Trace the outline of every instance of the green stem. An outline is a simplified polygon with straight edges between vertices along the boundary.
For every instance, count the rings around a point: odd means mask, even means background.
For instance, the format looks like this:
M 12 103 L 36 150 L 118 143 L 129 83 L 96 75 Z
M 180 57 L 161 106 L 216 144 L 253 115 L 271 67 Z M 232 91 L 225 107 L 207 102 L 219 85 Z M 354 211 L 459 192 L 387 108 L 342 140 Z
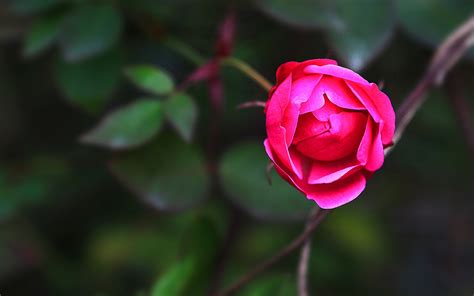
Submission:
M 205 62 L 205 58 L 199 54 L 196 50 L 189 46 L 185 43 L 177 39 L 170 37 L 165 40 L 164 39 L 164 44 L 175 51 L 180 54 L 194 64 L 198 66 L 203 64 Z
M 247 63 L 237 58 L 233 57 L 228 57 L 221 60 L 221 64 L 233 67 L 237 69 L 250 78 L 262 87 L 265 91 L 269 91 L 272 88 L 272 84 L 256 70 Z M 171 37 L 164 40 L 164 44 L 177 52 L 194 64 L 198 66 L 203 64 L 207 60 L 202 56 L 194 49 L 183 42 L 177 39 Z
M 237 58 L 233 57 L 227 57 L 222 60 L 222 64 L 230 66 L 235 68 L 239 70 L 258 84 L 266 91 L 268 91 L 272 88 L 272 84 L 257 71 L 253 68 L 247 63 Z

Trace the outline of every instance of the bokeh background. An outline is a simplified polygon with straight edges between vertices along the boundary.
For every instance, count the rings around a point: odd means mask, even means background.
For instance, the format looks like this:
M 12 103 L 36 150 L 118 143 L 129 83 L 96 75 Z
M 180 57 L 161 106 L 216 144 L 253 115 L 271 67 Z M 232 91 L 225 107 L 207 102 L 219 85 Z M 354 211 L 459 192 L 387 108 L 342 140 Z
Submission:
M 435 48 L 449 32 L 474 13 L 473 0 L 286 0 L 225 1 L 211 0 L 9 0 L 0 3 L 0 294 L 7 296 L 24 295 L 205 295 L 226 285 L 289 242 L 301 231 L 307 213 L 313 204 L 272 173 L 273 186 L 269 186 L 265 173 L 268 160 L 261 145 L 265 136 L 263 111 L 259 108 L 236 110 L 238 103 L 267 99 L 259 86 L 230 65 L 220 67 L 223 91 L 222 108 L 217 107 L 206 82 L 195 83 L 181 92 L 174 91 L 202 62 L 213 57 L 220 24 L 231 10 L 235 13 L 237 32 L 232 55 L 249 63 L 272 82 L 277 66 L 285 61 L 329 57 L 382 85 L 396 108 L 422 75 Z M 449 86 L 430 91 L 426 102 L 383 167 L 369 183 L 361 197 L 331 213 L 314 235 L 309 277 L 310 289 L 316 295 L 471 295 L 474 291 L 474 164 L 452 102 L 453 93 L 466 98 L 468 104 L 462 109 L 473 114 L 474 72 L 474 50 L 470 51 L 448 75 Z M 295 275 L 298 253 L 293 254 L 253 281 L 237 295 L 296 295 Z

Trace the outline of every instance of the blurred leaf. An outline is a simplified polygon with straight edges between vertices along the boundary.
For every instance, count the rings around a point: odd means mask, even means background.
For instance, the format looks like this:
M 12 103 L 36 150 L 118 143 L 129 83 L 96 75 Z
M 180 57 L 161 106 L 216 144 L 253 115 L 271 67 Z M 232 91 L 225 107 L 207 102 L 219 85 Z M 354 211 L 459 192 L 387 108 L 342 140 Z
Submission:
M 33 24 L 27 34 L 24 45 L 23 51 L 23 55 L 27 57 L 31 57 L 36 55 L 40 53 L 46 49 L 55 42 L 59 35 L 61 31 L 61 27 L 63 20 L 63 15 L 55 15 L 53 16 L 47 16 L 40 19 Z
M 184 258 L 179 260 L 163 275 L 159 279 L 153 288 L 152 295 L 176 296 L 181 295 L 205 295 L 208 291 L 210 279 L 220 244 L 220 238 L 217 232 L 217 228 L 209 218 L 201 215 L 190 221 L 188 229 L 184 234 L 182 244 L 183 249 L 182 252 L 186 254 Z
M 164 227 L 155 228 L 157 225 L 145 226 L 139 224 L 135 226 L 111 224 L 98 230 L 93 236 L 88 248 L 88 256 L 91 268 L 98 269 L 101 274 L 110 274 L 122 268 L 132 266 L 139 266 L 143 269 L 145 267 L 149 269 L 154 273 L 159 271 L 173 263 L 178 252 L 179 243 L 171 229 L 164 229 Z
M 401 24 L 407 32 L 417 39 L 426 44 L 434 47 L 441 43 L 442 40 L 448 36 L 448 34 L 473 14 L 474 10 L 474 1 L 470 0 L 458 0 L 454 1 L 436 0 L 397 0 L 397 10 Z M 474 48 L 469 51 L 469 57 L 474 58 Z
M 85 109 L 90 112 L 95 112 L 101 109 L 109 97 L 118 85 L 120 79 L 121 63 L 121 56 L 119 52 L 115 50 L 102 55 L 82 62 L 73 63 L 69 63 L 59 60 L 55 66 L 55 75 L 59 88 L 70 102 Z
M 333 49 L 335 50 L 347 66 L 354 70 L 361 70 L 385 45 L 394 31 L 395 19 L 393 15 L 391 0 L 364 0 L 354 1 L 341 0 L 332 2 L 337 6 L 337 14 L 341 21 L 339 26 L 331 27 L 328 33 L 328 37 Z
M 196 262 L 196 258 L 192 256 L 189 256 L 174 264 L 159 280 L 152 289 L 151 296 L 177 296 L 182 294 L 185 289 L 189 279 L 193 273 L 195 269 Z
M 10 0 L 11 5 L 13 10 L 16 12 L 24 14 L 30 14 L 39 13 L 52 8 L 58 4 L 62 2 L 65 2 L 65 0 Z
M 126 70 L 126 74 L 133 83 L 145 91 L 151 92 L 153 94 L 160 95 L 164 95 L 170 93 L 174 88 L 174 84 L 172 78 L 163 70 L 154 67 L 152 66 L 143 65 L 131 67 Z
M 14 166 L 10 167 L 6 170 L 0 171 L 0 221 L 8 217 L 22 207 L 36 204 L 46 200 L 53 195 L 54 191 L 65 179 L 70 169 L 63 159 L 58 158 L 51 156 L 39 156 L 34 156 L 34 157 L 25 163 L 26 167 L 22 165 L 18 167 Z
M 296 295 L 296 284 L 294 280 L 290 276 L 282 274 L 274 274 L 257 279 L 249 284 L 243 291 L 236 294 L 239 296 L 281 296 Z
M 342 208 L 332 215 L 324 225 L 324 229 L 329 233 L 331 238 L 338 242 L 338 245 L 346 251 L 354 254 L 358 258 L 365 262 L 369 260 L 376 260 L 381 258 L 386 252 L 386 239 L 376 217 L 367 212 L 351 208 L 348 209 Z
M 311 206 L 316 206 L 313 202 L 309 201 L 295 189 L 288 184 L 280 177 L 276 173 L 272 172 L 272 186 L 269 185 L 266 177 L 265 172 L 269 159 L 265 154 L 263 144 L 249 143 L 240 145 L 234 147 L 224 155 L 219 169 L 219 173 L 223 187 L 227 195 L 230 199 L 253 215 L 258 217 L 272 219 L 303 219 Z
M 330 1 L 310 0 L 295 0 L 291 1 L 285 0 L 258 0 L 257 3 L 262 10 L 269 15 L 283 22 L 296 26 L 314 28 L 326 28 L 330 22 L 335 21 L 333 13 L 329 8 L 331 7 Z
M 180 135 L 186 142 L 191 142 L 192 136 L 196 121 L 198 113 L 197 106 L 193 100 L 189 95 L 183 93 L 179 93 L 170 97 L 164 102 L 165 114 L 167 119 Z
M 106 51 L 116 44 L 120 36 L 123 25 L 122 15 L 113 6 L 106 4 L 100 4 L 94 5 L 90 4 L 78 5 L 66 18 L 65 21 L 64 31 L 61 36 L 61 45 L 64 57 L 67 61 L 76 61 L 84 59 Z
M 192 147 L 174 138 L 166 137 L 160 137 L 160 141 L 155 141 L 137 150 L 125 153 L 112 161 L 110 167 L 113 173 L 133 191 L 142 198 L 146 202 L 152 206 L 161 209 L 170 209 L 175 210 L 187 208 L 198 203 L 207 197 L 209 181 L 204 161 L 202 155 Z
M 144 143 L 155 135 L 161 128 L 163 121 L 163 110 L 161 102 L 153 99 L 143 99 L 116 110 L 109 114 L 92 130 L 81 136 L 81 142 L 101 146 L 112 149 L 121 149 L 135 147 Z
M 259 6 L 270 15 L 281 21 L 297 26 L 324 29 L 332 46 L 347 66 L 355 70 L 360 70 L 385 45 L 394 29 L 394 17 L 390 0 L 364 0 L 360 1 L 340 0 L 327 1 L 315 0 L 298 0 L 294 1 L 278 0 L 258 0 Z

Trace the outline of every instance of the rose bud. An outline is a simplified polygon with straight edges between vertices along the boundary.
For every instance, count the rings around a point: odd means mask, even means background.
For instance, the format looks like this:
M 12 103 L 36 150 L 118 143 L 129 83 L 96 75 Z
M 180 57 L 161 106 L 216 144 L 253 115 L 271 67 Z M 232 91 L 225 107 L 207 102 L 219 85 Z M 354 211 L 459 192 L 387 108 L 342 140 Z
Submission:
M 384 149 L 392 144 L 395 127 L 395 114 L 389 98 L 374 83 L 370 83 L 353 71 L 339 66 L 335 61 L 327 59 L 316 59 L 303 62 L 287 62 L 279 67 L 276 74 L 276 85 L 271 89 L 265 109 L 267 138 L 264 143 L 266 151 L 280 176 L 324 209 L 330 209 L 346 204 L 359 196 L 364 189 L 368 178 L 381 167 L 384 161 Z

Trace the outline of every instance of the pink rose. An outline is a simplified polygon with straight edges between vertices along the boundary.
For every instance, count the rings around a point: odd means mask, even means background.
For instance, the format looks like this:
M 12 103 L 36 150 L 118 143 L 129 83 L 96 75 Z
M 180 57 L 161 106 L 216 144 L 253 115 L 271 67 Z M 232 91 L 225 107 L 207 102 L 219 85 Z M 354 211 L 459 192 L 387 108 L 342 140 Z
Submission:
M 370 83 L 353 71 L 339 66 L 334 60 L 324 59 L 316 59 L 303 62 L 287 62 L 278 68 L 276 76 L 277 83 L 270 91 L 268 101 L 265 108 L 267 137 L 264 143 L 266 151 L 273 162 L 277 171 L 282 177 L 316 203 L 322 208 L 329 209 L 343 205 L 353 200 L 364 190 L 367 178 L 382 166 L 384 159 L 384 148 L 391 145 L 395 127 L 395 115 L 390 100 L 374 83 Z

